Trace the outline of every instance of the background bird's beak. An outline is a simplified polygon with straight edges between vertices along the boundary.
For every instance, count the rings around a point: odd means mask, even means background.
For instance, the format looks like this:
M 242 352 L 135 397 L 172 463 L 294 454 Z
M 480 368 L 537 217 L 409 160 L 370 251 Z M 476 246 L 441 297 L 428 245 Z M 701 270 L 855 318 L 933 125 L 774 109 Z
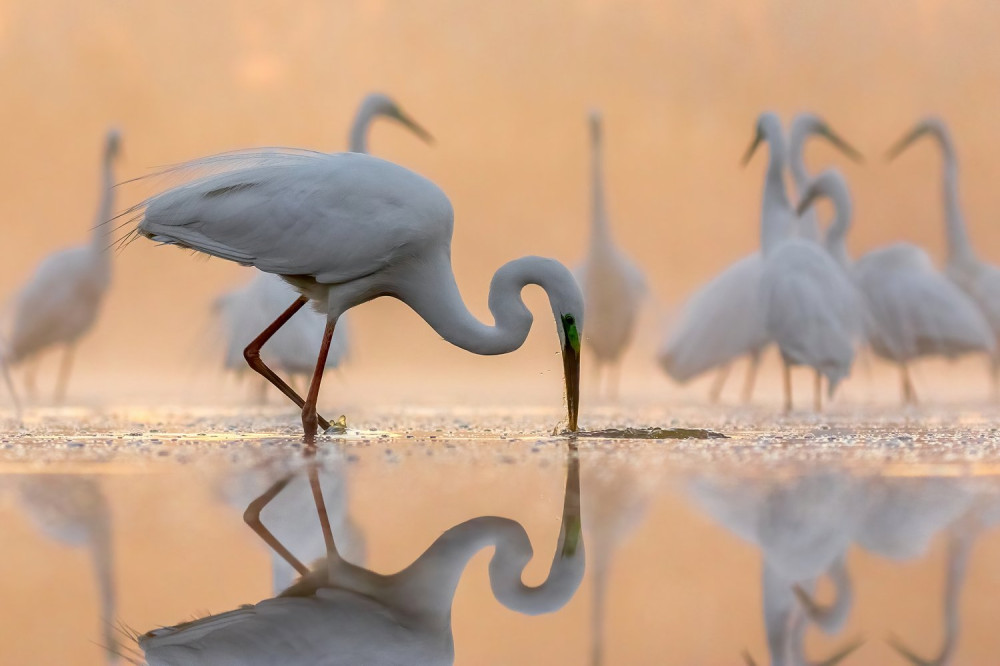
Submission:
M 807 209 L 811 207 L 820 193 L 817 189 L 811 188 L 799 202 L 796 208 L 796 215 L 801 217 Z
M 864 158 L 861 153 L 833 131 L 830 127 L 823 125 L 818 132 L 835 146 L 835 147 L 854 161 L 860 163 L 864 163 Z
M 917 139 L 930 130 L 926 125 L 919 125 L 893 145 L 886 153 L 886 160 L 891 161 Z
M 433 136 L 402 110 L 396 109 L 394 116 L 398 121 L 408 128 L 415 134 L 424 141 L 429 144 L 433 144 L 434 140 Z
M 563 358 L 567 405 L 568 409 L 568 431 L 575 432 L 578 428 L 579 394 L 580 364 L 580 352 L 567 340 L 564 344 L 562 354 Z
M 746 166 L 752 157 L 759 144 L 761 143 L 763 136 L 758 126 L 753 141 L 745 153 L 741 161 L 741 166 Z

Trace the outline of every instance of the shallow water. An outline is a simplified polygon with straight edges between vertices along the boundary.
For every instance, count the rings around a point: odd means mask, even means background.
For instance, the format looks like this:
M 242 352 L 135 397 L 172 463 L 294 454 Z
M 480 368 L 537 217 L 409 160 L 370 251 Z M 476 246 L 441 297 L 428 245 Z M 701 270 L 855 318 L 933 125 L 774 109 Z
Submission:
M 778 419 L 753 410 L 592 411 L 584 438 L 552 435 L 560 414 L 554 410 L 385 411 L 352 416 L 345 435 L 323 437 L 316 456 L 305 455 L 292 412 L 269 410 L 37 410 L 0 443 L 0 520 L 4 533 L 0 663 L 104 664 L 114 659 L 102 646 L 148 663 L 317 663 L 318 654 L 342 663 L 546 664 L 741 664 L 747 651 L 758 664 L 814 662 L 863 640 L 842 664 L 905 664 L 891 640 L 928 659 L 945 649 L 948 663 L 994 664 L 1000 652 L 993 621 L 1000 606 L 1000 441 L 992 412 L 927 411 L 890 415 L 849 412 Z M 621 438 L 695 426 L 724 434 L 726 439 Z M 261 507 L 256 532 L 243 516 L 248 507 Z M 807 614 L 810 589 L 819 608 Z M 328 517 L 330 548 L 320 515 Z

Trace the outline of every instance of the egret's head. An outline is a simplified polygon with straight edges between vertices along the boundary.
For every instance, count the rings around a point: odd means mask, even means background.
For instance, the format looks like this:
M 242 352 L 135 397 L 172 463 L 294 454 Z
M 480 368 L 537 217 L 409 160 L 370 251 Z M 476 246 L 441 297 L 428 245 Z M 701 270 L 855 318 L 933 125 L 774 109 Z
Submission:
M 926 117 L 920 121 L 888 150 L 886 156 L 887 161 L 891 161 L 919 138 L 926 135 L 936 138 L 940 144 L 947 157 L 953 156 L 953 152 L 951 138 L 946 125 L 939 117 Z
M 105 146 L 105 153 L 107 158 L 114 158 L 119 155 L 121 147 L 121 132 L 119 128 L 115 127 L 110 127 L 106 133 Z
M 854 161 L 861 163 L 864 159 L 860 152 L 832 130 L 828 123 L 816 114 L 805 112 L 797 114 L 793 121 L 790 133 L 792 144 L 800 143 L 807 135 L 815 135 L 827 139 L 832 145 Z
M 745 166 L 750 160 L 758 147 L 763 140 L 773 141 L 781 139 L 781 125 L 780 120 L 776 114 L 772 112 L 763 112 L 760 115 L 755 126 L 755 132 L 754 139 L 742 158 L 742 164 Z
M 395 120 L 409 129 L 426 143 L 433 143 L 433 136 L 408 115 L 402 109 L 392 98 L 385 94 L 378 92 L 367 95 L 362 107 L 371 116 L 384 116 Z
M 588 117 L 591 135 L 594 140 L 598 140 L 601 136 L 602 114 L 600 110 L 593 107 L 589 112 Z
M 578 283 L 571 273 L 560 264 L 553 261 L 552 264 L 558 267 L 563 276 L 561 279 L 552 281 L 547 287 L 560 339 L 564 370 L 564 375 L 569 425 L 569 431 L 576 431 L 578 422 L 581 345 L 583 337 L 584 315 L 584 299 Z
M 800 216 L 818 200 L 823 197 L 831 199 L 836 205 L 843 206 L 850 201 L 849 189 L 845 179 L 836 169 L 826 169 L 807 185 L 797 206 L 796 214 Z

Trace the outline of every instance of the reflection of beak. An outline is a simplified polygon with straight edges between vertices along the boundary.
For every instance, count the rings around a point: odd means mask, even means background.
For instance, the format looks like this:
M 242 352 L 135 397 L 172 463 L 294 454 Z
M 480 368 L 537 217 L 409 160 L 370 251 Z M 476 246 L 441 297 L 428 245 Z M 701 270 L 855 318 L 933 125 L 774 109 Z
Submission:
M 854 161 L 860 163 L 864 163 L 864 157 L 860 152 L 848 143 L 841 137 L 835 133 L 827 126 L 823 126 L 819 133 L 827 139 L 838 149 Z
M 741 161 L 741 166 L 746 166 L 752 157 L 759 144 L 761 143 L 763 136 L 759 128 L 758 127 L 753 141 L 745 153 Z
M 915 128 L 896 143 L 886 152 L 886 161 L 891 161 L 917 139 L 930 130 L 926 125 L 921 125 Z
M 568 430 L 574 433 L 578 428 L 579 394 L 580 362 L 580 353 L 566 340 L 562 351 L 569 425 Z
M 434 139 L 432 135 L 409 116 L 401 110 L 397 110 L 395 114 L 396 119 L 410 130 L 425 142 L 429 144 L 434 144 Z

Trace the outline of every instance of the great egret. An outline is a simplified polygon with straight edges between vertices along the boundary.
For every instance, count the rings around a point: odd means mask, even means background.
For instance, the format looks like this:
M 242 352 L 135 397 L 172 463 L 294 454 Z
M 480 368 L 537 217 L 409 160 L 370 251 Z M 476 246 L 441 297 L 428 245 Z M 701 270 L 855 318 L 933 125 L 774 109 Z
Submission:
M 95 578 L 100 606 L 99 618 L 106 663 L 117 665 L 120 647 L 115 624 L 116 599 L 110 511 L 108 503 L 95 479 L 78 475 L 40 474 L 24 477 L 19 484 L 21 505 L 37 527 L 49 537 L 66 545 L 83 548 L 89 551 Z
M 121 140 L 118 129 L 111 129 L 107 132 L 102 160 L 100 200 L 90 243 L 51 254 L 41 262 L 34 274 L 18 293 L 14 306 L 13 323 L 4 357 L 6 364 L 15 365 L 32 359 L 45 350 L 57 346 L 65 347 L 55 391 L 55 399 L 58 403 L 65 396 L 75 347 L 80 338 L 88 332 L 96 320 L 111 278 L 110 245 L 111 229 L 108 221 L 113 207 L 113 162 L 119 151 Z M 33 368 L 27 378 L 29 389 L 34 385 Z
M 853 589 L 844 558 L 851 541 L 856 520 L 857 495 L 850 477 L 835 473 L 824 473 L 785 480 L 744 478 L 724 480 L 700 477 L 688 485 L 687 491 L 700 507 L 728 530 L 760 549 L 762 556 L 761 580 L 765 628 L 772 666 L 807 663 L 801 656 L 808 619 L 828 634 L 839 633 L 843 629 L 853 602 Z M 814 585 L 824 575 L 834 584 L 836 599 L 832 604 L 809 613 L 799 602 Z M 860 645 L 852 642 L 821 663 L 831 666 L 842 660 Z
M 281 275 L 303 293 L 275 322 L 263 331 L 245 351 L 248 362 L 301 408 L 306 444 L 314 443 L 317 423 L 327 426 L 316 414 L 316 400 L 337 318 L 350 308 L 380 296 L 394 296 L 408 305 L 448 342 L 476 354 L 504 354 L 521 347 L 534 319 L 519 295 L 524 286 L 535 283 L 547 291 L 563 355 L 569 430 L 578 429 L 580 342 L 583 329 L 583 297 L 571 272 L 555 260 L 526 256 L 503 265 L 493 277 L 488 301 L 496 325 L 483 325 L 464 306 L 451 266 L 450 247 L 454 215 L 448 197 L 432 182 L 400 166 L 365 154 L 272 151 L 256 156 L 236 153 L 195 161 L 190 167 L 231 164 L 232 170 L 205 176 L 157 195 L 140 204 L 138 233 L 159 243 L 177 245 Z M 291 316 L 311 300 L 328 319 L 309 394 L 304 401 L 260 360 L 260 348 Z
M 992 330 L 995 338 L 1000 335 L 1000 268 L 979 259 L 974 252 L 966 230 L 958 192 L 958 168 L 956 152 L 949 132 L 944 122 L 940 118 L 929 117 L 923 119 L 888 151 L 887 158 L 892 160 L 921 136 L 930 136 L 937 140 L 942 153 L 943 163 L 943 192 L 948 252 L 946 275 L 954 282 L 976 303 Z M 994 355 L 992 367 L 995 392 L 1000 390 L 1000 358 Z
M 760 280 L 763 264 L 760 252 L 754 252 L 733 264 L 692 295 L 687 302 L 678 322 L 668 334 L 658 355 L 661 366 L 673 380 L 683 383 L 715 368 L 720 369 L 710 392 L 712 402 L 718 399 L 728 374 L 730 363 L 746 355 L 750 360 L 743 391 L 743 401 L 748 402 L 752 396 L 760 355 L 769 342 L 759 298 Z M 788 157 L 791 170 L 798 187 L 803 187 L 808 178 L 804 160 L 805 145 L 810 136 L 822 137 L 854 160 L 860 159 L 860 154 L 815 114 L 801 113 L 794 118 L 790 131 Z M 799 222 L 800 234 L 810 238 L 818 238 L 815 218 L 808 216 Z
M 260 331 L 283 312 L 297 296 L 293 289 L 276 275 L 259 272 L 250 282 L 219 297 L 216 301 L 216 309 L 221 316 L 225 329 L 227 344 L 225 363 L 227 369 L 238 372 L 248 369 L 242 352 L 252 341 L 256 331 Z M 262 352 L 269 366 L 278 369 L 291 376 L 302 375 L 307 378 L 314 368 L 315 358 L 322 341 L 325 317 L 309 309 L 303 309 L 274 335 Z M 387 95 L 377 92 L 366 95 L 358 109 L 350 131 L 349 148 L 350 152 L 367 153 L 367 137 L 371 124 L 376 118 L 383 117 L 398 121 L 425 141 L 431 141 L 431 135 L 414 121 Z M 327 358 L 327 368 L 336 368 L 347 358 L 349 347 L 347 316 L 343 315 L 338 321 Z
M 994 353 L 995 341 L 989 326 L 975 305 L 958 287 L 937 271 L 924 250 L 910 243 L 898 243 L 866 253 L 852 268 L 847 256 L 845 236 L 851 213 L 850 197 L 846 183 L 839 173 L 828 169 L 804 190 L 798 206 L 800 212 L 808 210 L 819 197 L 828 197 L 834 202 L 837 220 L 831 225 L 827 238 L 828 251 L 852 274 L 864 300 L 866 313 L 871 319 L 865 336 L 877 355 L 898 365 L 901 373 L 902 398 L 904 402 L 915 402 L 916 394 L 909 376 L 907 364 L 921 356 L 940 355 L 951 358 L 970 352 Z
M 585 558 L 580 509 L 579 459 L 574 450 L 569 459 L 561 525 L 554 557 L 546 580 L 536 587 L 525 586 L 520 576 L 532 557 L 532 545 L 523 527 L 513 520 L 491 516 L 475 517 L 444 532 L 414 563 L 397 573 L 385 575 L 355 566 L 341 558 L 327 522 L 321 489 L 312 467 L 310 479 L 327 547 L 327 558 L 309 571 L 259 521 L 260 510 L 283 488 L 281 481 L 248 507 L 245 518 L 261 537 L 303 574 L 299 581 L 276 597 L 250 606 L 174 626 L 155 629 L 137 638 L 149 666 L 163 666 L 234 663 L 250 666 L 268 664 L 345 664 L 426 665 L 454 663 L 454 646 L 451 627 L 452 598 L 468 561 L 485 547 L 495 547 L 489 566 L 490 585 L 497 600 L 512 611 L 531 615 L 554 612 L 571 600 L 583 578 Z
M 641 301 L 646 291 L 645 280 L 639 268 L 614 242 L 609 226 L 605 200 L 602 167 L 602 120 L 599 111 L 591 111 L 590 118 L 591 150 L 591 226 L 587 256 L 575 272 L 581 286 L 588 315 L 588 333 L 584 341 L 592 351 L 599 393 L 601 369 L 607 366 L 612 397 L 617 393 L 617 375 L 620 370 L 621 357 L 632 338 Z
M 854 344 L 860 329 L 859 303 L 854 285 L 829 253 L 815 242 L 792 236 L 797 219 L 788 199 L 784 182 L 785 150 L 779 119 L 772 113 L 764 113 L 759 118 L 754 139 L 744 158 L 748 162 L 761 142 L 766 141 L 770 147 L 770 158 L 765 180 L 761 222 L 761 250 L 764 264 L 760 285 L 760 297 L 767 333 L 779 347 L 784 366 L 785 410 L 792 411 L 792 397 L 790 368 L 795 365 L 807 365 L 817 370 L 817 386 L 821 374 L 827 378 L 829 395 L 833 394 L 839 381 L 849 373 L 854 355 Z M 816 391 L 816 410 L 821 406 L 820 392 Z

